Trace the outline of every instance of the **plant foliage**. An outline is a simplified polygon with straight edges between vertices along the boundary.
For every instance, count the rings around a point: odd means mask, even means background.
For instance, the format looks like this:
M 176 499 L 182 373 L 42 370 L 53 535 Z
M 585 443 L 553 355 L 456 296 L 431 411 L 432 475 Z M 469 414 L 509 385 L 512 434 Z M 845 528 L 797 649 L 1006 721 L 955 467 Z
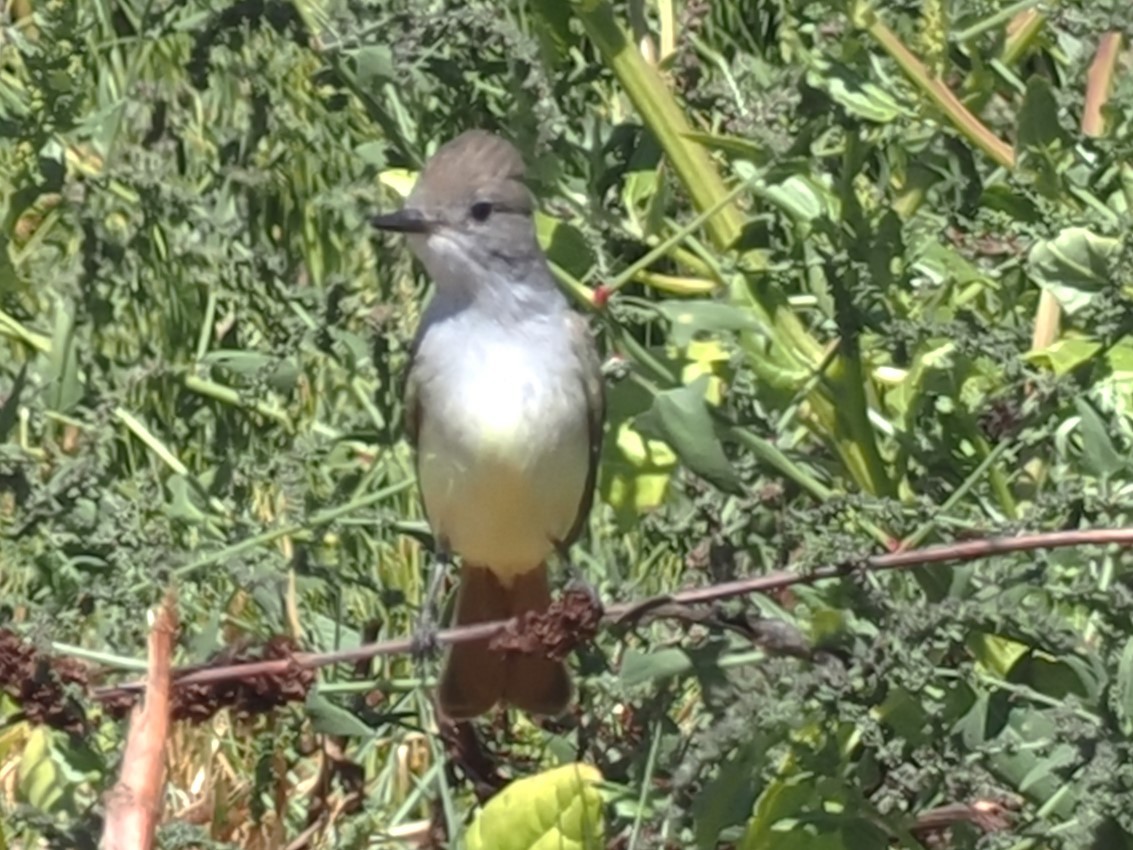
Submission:
M 437 145 L 473 126 L 503 132 L 523 149 L 541 202 L 540 235 L 563 287 L 589 312 L 612 364 L 599 505 L 575 558 L 605 599 L 625 600 L 775 569 L 854 563 L 869 552 L 974 536 L 1123 525 L 1133 491 L 1133 101 L 1127 3 L 947 0 L 871 5 L 861 0 L 521 0 L 23 0 L 5 5 L 0 62 L 0 622 L 36 648 L 126 675 L 142 670 L 148 609 L 175 585 L 182 624 L 178 662 L 199 663 L 284 634 L 313 652 L 407 634 L 415 618 L 427 543 L 401 424 L 401 378 L 426 282 L 399 245 L 370 233 L 368 216 L 395 205 Z M 577 654 L 582 685 L 577 713 L 557 723 L 482 724 L 484 775 L 437 733 L 428 699 L 432 667 L 401 658 L 324 670 L 306 703 L 179 724 L 170 745 L 163 847 L 284 847 L 307 829 L 311 847 L 368 848 L 422 835 L 463 847 L 468 813 L 506 778 L 534 776 L 490 801 L 468 832 L 471 846 L 540 847 L 539 830 L 581 846 L 839 850 L 876 847 L 1133 848 L 1133 600 L 1128 553 L 1088 548 L 822 582 L 719 607 L 707 623 L 658 622 L 604 634 Z M 125 726 L 70 685 L 59 687 L 82 711 L 81 733 L 33 723 L 0 681 L 0 847 L 94 847 Z M 983 814 L 932 828 L 923 813 L 961 804 Z M 531 817 L 509 831 L 505 807 L 518 801 Z M 739 622 L 781 635 L 755 645 Z

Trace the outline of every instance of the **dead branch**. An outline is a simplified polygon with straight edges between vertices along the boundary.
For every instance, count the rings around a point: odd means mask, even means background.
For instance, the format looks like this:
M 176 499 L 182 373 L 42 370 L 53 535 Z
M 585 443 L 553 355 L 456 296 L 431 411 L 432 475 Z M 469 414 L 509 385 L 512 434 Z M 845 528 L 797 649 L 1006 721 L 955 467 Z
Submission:
M 164 754 L 170 719 L 171 697 L 171 664 L 173 644 L 178 627 L 173 594 L 169 592 L 159 607 L 149 638 L 149 667 L 143 703 L 133 711 L 119 781 L 109 793 L 102 845 L 108 850 L 148 850 L 152 847 L 162 802 L 164 783 Z

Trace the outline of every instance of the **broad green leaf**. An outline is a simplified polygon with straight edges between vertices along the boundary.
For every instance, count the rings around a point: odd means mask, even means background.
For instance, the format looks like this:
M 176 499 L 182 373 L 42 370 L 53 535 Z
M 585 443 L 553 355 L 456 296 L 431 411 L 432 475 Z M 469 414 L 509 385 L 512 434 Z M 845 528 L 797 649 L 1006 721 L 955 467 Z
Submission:
M 647 409 L 653 400 L 648 392 L 637 385 L 625 382 L 612 390 L 608 398 L 607 418 L 610 432 L 604 442 L 599 484 L 603 501 L 613 508 L 620 524 L 627 528 L 634 526 L 643 514 L 661 505 L 666 497 L 671 476 L 677 464 L 677 456 L 664 441 L 647 437 L 633 427 L 633 419 Z
M 670 342 L 679 347 L 687 347 L 700 333 L 725 331 L 732 332 L 748 331 L 761 332 L 763 328 L 745 308 L 725 302 L 703 299 L 669 300 L 658 303 L 657 308 L 670 322 Z
M 553 67 L 563 62 L 569 57 L 570 51 L 580 40 L 578 36 L 571 28 L 571 10 L 569 4 L 556 0 L 535 0 L 531 5 L 533 13 L 532 22 L 541 47 L 544 60 Z
M 760 790 L 760 774 L 770 742 L 757 735 L 727 757 L 712 780 L 702 788 L 693 802 L 692 807 L 697 845 L 702 850 L 711 850 L 716 847 L 722 829 L 746 822 Z
M 914 257 L 911 261 L 911 270 L 923 275 L 931 282 L 938 285 L 951 284 L 961 286 L 981 282 L 992 285 L 987 275 L 969 260 L 950 247 L 933 240 L 919 245 Z
M 978 632 L 969 636 L 967 643 L 973 655 L 995 675 L 1006 678 L 1010 671 L 1029 650 L 1027 645 L 1000 635 Z
M 921 746 L 924 742 L 924 736 L 927 732 L 927 712 L 922 701 L 923 695 L 919 693 L 913 694 L 906 688 L 898 687 L 891 690 L 881 705 L 874 710 L 877 717 L 899 737 L 909 742 L 909 746 Z
M 791 833 L 790 819 L 796 818 L 818 802 L 814 776 L 806 773 L 795 773 L 769 783 L 758 798 L 753 816 L 749 821 L 737 850 L 779 850 L 790 845 L 788 840 Z M 813 835 L 808 834 L 805 838 L 813 841 Z
M 361 144 L 354 148 L 354 152 L 357 157 L 371 167 L 379 170 L 386 167 L 386 147 L 383 143 L 375 141 L 369 141 Z
M 32 806 L 42 811 L 49 811 L 65 794 L 65 784 L 60 767 L 56 762 L 56 756 L 52 742 L 52 732 L 45 725 L 31 730 L 18 763 L 18 786 L 20 796 Z
M 1054 295 L 1068 315 L 1072 315 L 1088 305 L 1098 293 L 1116 287 L 1113 277 L 1113 264 L 1121 247 L 1120 240 L 1098 235 L 1083 227 L 1064 228 L 1055 238 L 1040 241 L 1031 249 L 1028 259 L 1028 271 L 1033 280 Z
M 781 183 L 760 187 L 758 191 L 759 196 L 769 201 L 786 213 L 798 224 L 807 224 L 832 213 L 832 203 L 828 193 L 814 181 L 807 177 L 799 175 L 791 175 Z
M 513 782 L 488 802 L 473 822 L 466 836 L 467 850 L 603 850 L 605 843 L 603 802 L 597 786 L 604 779 L 599 770 L 591 765 L 573 763 Z
M 1075 403 L 1079 418 L 1079 431 L 1082 443 L 1082 459 L 1097 478 L 1106 479 L 1128 467 L 1128 459 L 1115 448 L 1109 428 L 1089 402 L 1081 398 L 1076 398 Z
M 595 258 L 592 248 L 579 230 L 575 227 L 549 215 L 537 212 L 535 217 L 537 236 L 542 247 L 551 261 L 568 272 L 575 278 L 581 280 L 587 277 L 595 264 Z
M 1059 108 L 1050 84 L 1043 76 L 1035 75 L 1028 80 L 1027 87 L 1019 113 L 1016 138 L 1016 148 L 1018 152 L 1017 172 L 1033 175 L 1036 188 L 1048 197 L 1057 198 L 1061 193 L 1061 175 L 1071 147 L 1070 135 L 1062 129 L 1059 119 Z
M 277 391 L 285 393 L 293 390 L 298 380 L 300 371 L 296 363 L 288 358 L 282 358 L 260 352 L 252 351 L 218 349 L 208 353 L 200 359 L 203 364 L 220 366 L 239 376 L 252 379 L 265 379 L 270 386 Z
M 658 679 L 666 678 L 690 672 L 694 666 L 686 649 L 669 648 L 650 652 L 643 652 L 636 650 L 628 650 L 622 660 L 619 677 L 624 686 L 631 687 Z
M 65 413 L 70 411 L 82 396 L 82 388 L 79 375 L 78 356 L 78 343 L 75 337 L 72 305 L 59 300 L 56 304 L 54 329 L 45 377 L 51 386 L 49 397 L 51 407 L 56 411 Z
M 673 449 L 684 465 L 693 472 L 703 477 L 720 489 L 730 493 L 742 493 L 742 485 L 723 450 L 705 399 L 705 391 L 710 380 L 705 374 L 688 385 L 657 393 L 652 407 L 637 419 L 638 428 L 664 439 Z
M 974 751 L 981 747 L 988 738 L 998 734 L 998 729 L 992 730 L 988 728 L 990 717 L 990 696 L 985 692 L 980 692 L 968 712 L 958 719 L 952 728 L 952 732 L 959 737 L 965 748 Z
M 350 712 L 336 705 L 313 689 L 308 695 L 305 705 L 306 714 L 312 719 L 312 726 L 316 732 L 327 735 L 368 738 L 373 736 L 373 730 Z
M 1016 146 L 1021 149 L 1043 149 L 1060 142 L 1064 143 L 1069 141 L 1069 135 L 1061 126 L 1059 119 L 1059 107 L 1049 82 L 1044 76 L 1034 75 L 1028 79 L 1021 110 L 1018 112 Z
M 1007 722 L 1001 733 L 994 741 L 1000 746 L 992 751 L 987 763 L 991 772 L 1010 787 L 1018 789 L 1025 778 L 1028 782 L 1027 798 L 1042 803 L 1053 803 L 1054 813 L 1059 817 L 1070 818 L 1080 805 L 1077 786 L 1066 784 L 1063 778 L 1048 771 L 1034 772 L 1040 762 L 1042 753 L 1049 752 L 1059 743 L 1058 727 L 1048 711 L 1035 709 L 1028 706 L 1020 706 L 1010 709 Z
M 311 632 L 313 644 L 322 650 L 345 649 L 359 646 L 361 642 L 361 633 L 342 620 L 315 612 L 307 617 L 306 628 Z
M 851 68 L 816 58 L 806 75 L 807 84 L 825 92 L 852 115 L 878 123 L 888 123 L 909 113 L 895 99 L 884 90 Z
M 1071 766 L 1077 762 L 1079 757 L 1074 747 L 1068 744 L 1057 744 L 1052 752 L 1039 760 L 1019 782 L 1017 788 L 1020 793 L 1026 793 L 1036 785 L 1058 775 L 1058 771 Z
M 723 399 L 724 381 L 718 372 L 723 371 L 731 358 L 729 351 L 719 341 L 708 339 L 691 341 L 685 349 L 685 356 L 689 359 L 681 371 L 681 382 L 687 385 L 702 377 L 706 377 L 708 382 L 705 388 L 705 400 L 712 405 L 719 405 Z
M 1046 348 L 1030 352 L 1026 356 L 1031 362 L 1044 365 L 1058 376 L 1066 375 L 1092 359 L 1102 350 L 1102 344 L 1094 340 L 1079 338 L 1061 338 Z

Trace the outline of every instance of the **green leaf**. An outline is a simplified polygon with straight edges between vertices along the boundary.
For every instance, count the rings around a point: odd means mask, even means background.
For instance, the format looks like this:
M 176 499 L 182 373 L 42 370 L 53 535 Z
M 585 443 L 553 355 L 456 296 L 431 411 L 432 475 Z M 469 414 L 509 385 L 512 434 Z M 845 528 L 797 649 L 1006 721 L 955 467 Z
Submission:
M 1040 241 L 1031 249 L 1028 259 L 1028 270 L 1031 277 L 1037 284 L 1054 295 L 1068 315 L 1072 315 L 1088 305 L 1098 293 L 1116 287 L 1113 277 L 1113 264 L 1122 247 L 1119 239 L 1100 236 L 1083 227 L 1064 228 L 1055 238 Z
M 1045 804 L 1057 799 L 1053 813 L 1062 818 L 1071 818 L 1080 805 L 1079 785 L 1067 785 L 1061 777 L 1049 771 L 1034 772 L 1040 761 L 1038 753 L 1052 751 L 1058 744 L 1059 732 L 1050 712 L 1024 706 L 1011 709 L 1002 732 L 995 740 L 998 746 L 987 762 L 992 773 L 1010 787 L 1019 788 L 1025 778 L 1028 783 L 1026 797 Z
M 350 712 L 336 705 L 316 691 L 311 691 L 307 697 L 305 708 L 307 715 L 311 718 L 313 727 L 316 732 L 326 735 L 369 738 L 373 736 L 373 730 Z
M 1096 340 L 1077 338 L 1064 338 L 1056 341 L 1046 348 L 1028 353 L 1027 358 L 1032 362 L 1044 365 L 1058 376 L 1064 376 L 1092 360 L 1102 349 L 1102 344 Z
M 0 405 L 0 441 L 5 439 L 18 420 L 18 412 L 22 394 L 27 383 L 28 363 L 26 360 L 21 366 L 10 391 Z
M 166 511 L 168 516 L 194 525 L 199 524 L 207 520 L 208 516 L 205 510 L 207 501 L 201 494 L 198 487 L 185 476 L 180 474 L 172 474 L 166 483 L 170 495 L 170 499 Z
M 832 203 L 828 199 L 829 193 L 810 178 L 798 175 L 791 175 L 780 183 L 759 188 L 759 196 L 774 204 L 799 224 L 807 224 L 831 214 Z
M 264 378 L 274 390 L 285 393 L 294 389 L 299 377 L 299 367 L 289 359 L 254 351 L 219 349 L 208 353 L 201 358 L 201 364 L 222 367 L 239 376 L 251 379 Z
M 344 649 L 358 647 L 361 642 L 361 633 L 339 618 L 330 617 L 316 612 L 308 616 L 305 626 L 310 632 L 313 643 L 321 650 Z
M 1034 75 L 1028 79 L 1023 102 L 1018 114 L 1016 144 L 1019 149 L 1039 150 L 1048 148 L 1057 143 L 1065 143 L 1069 141 L 1069 134 L 1060 126 L 1058 105 L 1049 81 L 1044 76 Z
M 1114 696 L 1115 709 L 1121 718 L 1122 729 L 1127 736 L 1133 733 L 1133 637 L 1127 641 L 1121 656 L 1118 666 Z
M 580 39 L 570 26 L 572 14 L 569 3 L 565 3 L 560 0 L 533 0 L 530 7 L 534 13 L 532 22 L 541 47 L 543 56 L 548 65 L 555 66 L 565 61 L 569 56 L 571 49 L 579 43 Z
M 30 732 L 18 762 L 18 790 L 20 797 L 33 807 L 42 811 L 48 811 L 65 795 L 65 783 L 53 744 L 52 733 L 46 726 L 39 726 Z
M 631 687 L 658 679 L 684 674 L 692 671 L 693 663 L 687 652 L 682 649 L 668 648 L 652 652 L 643 652 L 636 650 L 628 650 L 622 661 L 620 672 L 620 679 L 623 686 Z
M 354 154 L 363 162 L 374 169 L 381 170 L 387 167 L 386 150 L 386 144 L 376 141 L 367 141 L 354 148 Z
M 746 828 L 737 850 L 778 850 L 790 846 L 810 846 L 807 842 L 816 840 L 814 835 L 801 829 L 777 828 L 781 822 L 796 818 L 817 802 L 817 791 L 813 775 L 799 772 L 768 784 L 758 798 L 754 813 Z M 789 839 L 795 831 L 804 840 L 801 845 L 791 845 Z
M 819 59 L 813 62 L 813 67 L 807 70 L 806 80 L 809 85 L 826 93 L 850 114 L 876 123 L 888 123 L 908 113 L 892 96 L 867 78 L 846 66 Z
M 1078 755 L 1074 747 L 1068 744 L 1057 744 L 1050 754 L 1039 760 L 1019 782 L 1016 789 L 1023 795 L 1037 785 L 1050 779 L 1059 780 L 1059 771 L 1075 764 L 1078 760 Z
M 394 67 L 392 52 L 388 46 L 382 45 L 374 45 L 357 50 L 353 55 L 358 83 L 366 91 L 374 91 L 383 84 L 397 79 Z
M 727 758 L 709 783 L 700 791 L 692 805 L 697 845 L 702 850 L 710 850 L 717 846 L 720 834 L 725 828 L 744 823 L 749 816 L 760 789 L 759 781 L 769 743 L 763 736 L 756 736 Z
M 719 301 L 690 299 L 686 300 L 669 300 L 658 303 L 657 308 L 670 322 L 670 339 L 677 347 L 686 347 L 699 333 L 725 331 L 734 332 L 763 330 L 759 324 L 748 311 L 738 306 Z
M 488 802 L 469 828 L 466 838 L 467 850 L 600 850 L 605 847 L 602 799 L 597 787 L 604 777 L 594 766 L 573 762 L 512 783 Z
M 1049 198 L 1058 198 L 1062 195 L 1063 172 L 1070 163 L 1072 141 L 1060 125 L 1058 104 L 1049 82 L 1043 76 L 1035 75 L 1029 79 L 1018 119 L 1016 148 L 1018 152 L 1016 172 L 1031 176 L 1037 189 Z
M 1115 448 L 1109 428 L 1092 406 L 1085 399 L 1077 398 L 1075 404 L 1079 417 L 1079 425 L 1078 430 L 1081 437 L 1083 460 L 1093 473 L 1099 478 L 1104 480 L 1127 468 L 1128 463 L 1124 455 Z
M 685 466 L 725 492 L 736 494 L 743 492 L 741 483 L 725 453 L 716 432 L 704 395 L 709 379 L 708 375 L 702 375 L 687 385 L 657 393 L 650 410 L 638 417 L 636 423 L 640 430 L 647 430 L 670 445 Z
M 595 263 L 595 257 L 592 249 L 587 240 L 577 228 L 552 217 L 537 212 L 536 217 L 536 227 L 538 239 L 549 259 L 556 265 L 566 270 L 576 279 L 583 279 L 588 276 Z
M 78 402 L 82 395 L 82 388 L 79 376 L 78 361 L 78 346 L 75 336 L 72 305 L 59 301 L 56 305 L 54 329 L 45 377 L 51 388 L 49 394 L 49 404 L 53 410 L 65 413 L 70 411 Z
M 721 150 L 758 165 L 764 164 L 771 160 L 771 153 L 767 146 L 748 139 L 733 136 L 696 131 L 691 131 L 683 134 L 685 138 L 699 143 L 709 148 Z

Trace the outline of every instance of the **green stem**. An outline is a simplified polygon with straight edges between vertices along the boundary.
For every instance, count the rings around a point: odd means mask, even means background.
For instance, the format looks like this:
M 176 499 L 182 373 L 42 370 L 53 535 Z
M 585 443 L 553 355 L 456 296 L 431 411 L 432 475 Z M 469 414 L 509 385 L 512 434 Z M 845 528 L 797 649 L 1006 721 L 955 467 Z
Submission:
M 1002 8 L 962 30 L 953 33 L 950 40 L 957 44 L 969 41 L 1006 24 L 1018 15 L 1039 5 L 1045 0 L 1016 0 L 1018 1 Z
M 856 16 L 855 22 L 867 31 L 901 68 L 909 79 L 973 145 L 982 151 L 1000 166 L 1010 169 L 1014 167 L 1014 152 L 1012 146 L 1002 141 L 974 115 L 964 105 L 943 82 L 932 77 L 924 65 L 905 45 L 901 38 L 883 23 L 873 8 L 863 7 Z
M 611 5 L 603 0 L 596 2 L 575 2 L 575 14 L 617 78 L 647 127 L 653 132 L 682 184 L 688 192 L 696 208 L 701 211 L 711 209 L 727 190 L 711 159 L 703 147 L 684 138 L 692 128 L 657 70 L 648 64 L 636 49 L 625 31 L 616 21 Z M 705 224 L 717 249 L 726 249 L 736 241 L 744 225 L 744 216 L 734 203 L 724 207 L 719 214 Z

